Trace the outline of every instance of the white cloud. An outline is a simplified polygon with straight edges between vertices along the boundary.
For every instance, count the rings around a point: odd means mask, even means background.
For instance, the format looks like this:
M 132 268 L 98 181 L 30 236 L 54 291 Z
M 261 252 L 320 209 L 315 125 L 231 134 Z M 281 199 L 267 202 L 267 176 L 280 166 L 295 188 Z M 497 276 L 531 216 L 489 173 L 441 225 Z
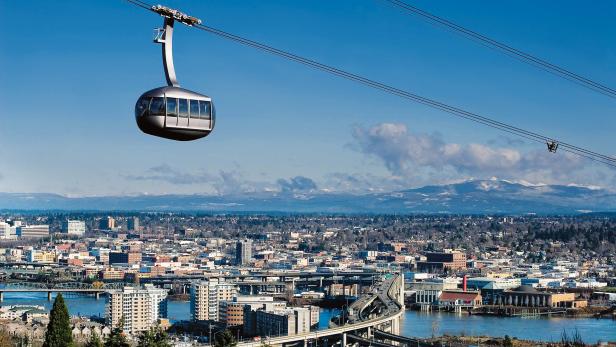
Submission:
M 289 178 L 281 178 L 274 181 L 254 180 L 247 178 L 243 172 L 238 168 L 230 170 L 220 170 L 216 175 L 205 171 L 187 172 L 175 169 L 167 164 L 163 164 L 147 169 L 143 174 L 135 175 L 121 175 L 126 179 L 132 181 L 148 181 L 161 182 L 175 186 L 190 186 L 194 185 L 200 191 L 210 192 L 218 195 L 230 195 L 246 193 L 258 193 L 262 192 L 279 193 L 277 192 L 288 193 L 303 192 L 303 193 L 316 191 L 317 185 L 313 179 L 303 176 L 297 176 Z
M 277 184 L 278 184 L 282 192 L 308 192 L 316 190 L 317 186 L 313 179 L 303 176 L 296 176 L 289 179 L 284 179 L 282 178 L 277 180 Z
M 470 176 L 479 178 L 498 177 L 549 183 L 580 179 L 583 171 L 592 164 L 587 160 L 566 152 L 550 153 L 546 150 L 521 151 L 515 148 L 504 146 L 498 147 L 476 143 L 465 144 L 447 143 L 439 134 L 420 134 L 410 132 L 406 125 L 397 123 L 381 123 L 369 128 L 356 127 L 353 132 L 356 148 L 361 152 L 382 162 L 393 175 L 406 178 L 413 182 L 439 183 L 446 180 Z

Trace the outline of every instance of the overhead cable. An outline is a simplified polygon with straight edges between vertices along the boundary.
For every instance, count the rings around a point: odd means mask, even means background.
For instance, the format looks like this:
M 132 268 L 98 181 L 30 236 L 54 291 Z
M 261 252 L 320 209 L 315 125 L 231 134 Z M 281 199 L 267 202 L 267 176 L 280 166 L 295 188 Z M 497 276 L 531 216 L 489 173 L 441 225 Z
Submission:
M 616 90 L 613 89 L 603 84 L 582 76 L 571 71 L 501 42 L 486 36 L 428 12 L 401 0 L 383 0 L 405 11 L 418 16 L 430 22 L 461 34 L 468 38 L 488 47 L 495 49 L 512 57 L 518 60 L 537 67 L 545 71 L 568 80 L 582 86 L 613 98 L 616 98 Z

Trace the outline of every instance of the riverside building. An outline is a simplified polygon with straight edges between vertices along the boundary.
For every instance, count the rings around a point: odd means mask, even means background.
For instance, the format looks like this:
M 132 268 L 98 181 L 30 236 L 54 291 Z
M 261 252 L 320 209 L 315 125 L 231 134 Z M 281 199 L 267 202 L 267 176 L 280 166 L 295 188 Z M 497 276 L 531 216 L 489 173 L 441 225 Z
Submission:
M 312 323 L 313 315 L 309 307 L 295 307 L 281 310 L 270 311 L 264 310 L 258 310 L 256 313 L 256 331 L 258 335 L 265 336 L 296 335 L 310 332 L 310 328 L 313 324 Z M 315 323 L 318 324 L 318 319 Z
M 193 283 L 191 287 L 190 304 L 192 318 L 196 321 L 221 321 L 220 307 L 221 303 L 226 301 L 230 301 L 237 296 L 237 287 L 235 284 L 221 281 L 217 278 L 210 279 Z
M 158 323 L 160 318 L 165 318 L 167 314 L 167 292 L 165 289 L 155 288 L 153 285 L 149 284 L 141 288 L 137 287 L 125 287 L 121 290 L 110 291 L 107 296 L 106 311 L 106 320 L 109 325 L 115 327 L 123 320 L 123 330 L 128 333 L 132 334 L 147 330 Z

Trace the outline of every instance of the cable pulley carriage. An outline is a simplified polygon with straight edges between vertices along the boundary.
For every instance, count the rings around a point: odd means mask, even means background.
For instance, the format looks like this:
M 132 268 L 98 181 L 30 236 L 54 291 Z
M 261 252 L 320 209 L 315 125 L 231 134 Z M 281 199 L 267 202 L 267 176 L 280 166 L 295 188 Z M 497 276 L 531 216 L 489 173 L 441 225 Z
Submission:
M 556 153 L 557 150 L 559 145 L 557 141 L 551 140 L 551 141 L 546 142 L 548 151 L 552 153 Z
M 180 87 L 176 76 L 173 59 L 173 34 L 174 22 L 177 21 L 189 26 L 200 24 L 201 20 L 165 6 L 157 5 L 150 9 L 164 17 L 164 27 L 156 29 L 153 41 L 162 45 L 162 56 L 167 86 L 156 88 L 146 92 L 140 96 L 135 107 L 135 115 L 138 126 L 144 133 L 169 139 L 181 141 L 188 141 L 198 139 L 206 136 L 213 130 L 215 123 L 215 110 L 212 99 L 208 96 L 185 89 Z

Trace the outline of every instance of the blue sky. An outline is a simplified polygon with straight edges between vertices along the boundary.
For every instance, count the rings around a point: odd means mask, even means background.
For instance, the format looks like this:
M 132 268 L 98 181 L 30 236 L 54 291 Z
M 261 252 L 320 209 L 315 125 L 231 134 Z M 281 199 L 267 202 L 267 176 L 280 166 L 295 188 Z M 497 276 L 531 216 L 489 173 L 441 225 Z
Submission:
M 302 189 L 358 192 L 395 189 L 474 178 L 496 177 L 540 183 L 571 183 L 615 187 L 614 171 L 561 154 L 549 155 L 545 150 L 493 130 L 230 42 L 180 25 L 175 32 L 175 64 L 181 86 L 212 96 L 217 108 L 216 130 L 205 139 L 191 142 L 175 142 L 142 134 L 134 124 L 133 104 L 142 92 L 165 84 L 159 46 L 151 43 L 152 29 L 161 25 L 162 18 L 119 0 L 89 1 L 0 1 L 0 16 L 4 24 L 0 82 L 1 119 L 0 130 L 0 192 L 49 192 L 73 195 L 162 194 L 167 193 L 234 193 L 246 191 Z M 206 24 L 426 96 L 613 156 L 616 101 L 514 60 L 376 0 L 338 0 L 256 1 L 209 0 L 163 2 L 202 19 Z M 615 2 L 609 1 L 519 1 L 412 1 L 414 5 L 615 88 L 616 84 Z

